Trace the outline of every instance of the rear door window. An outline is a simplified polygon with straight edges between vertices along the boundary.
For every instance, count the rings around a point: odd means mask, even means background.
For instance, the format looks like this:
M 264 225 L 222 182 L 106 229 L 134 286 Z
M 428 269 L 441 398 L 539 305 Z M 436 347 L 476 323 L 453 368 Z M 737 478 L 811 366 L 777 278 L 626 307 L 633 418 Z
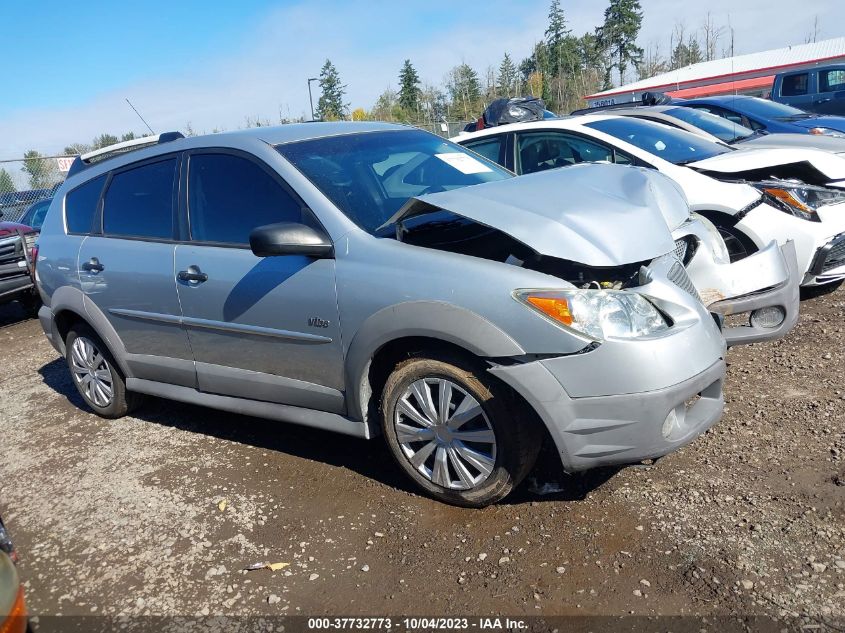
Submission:
M 304 221 L 303 205 L 263 168 L 249 159 L 231 154 L 218 153 L 214 154 L 194 154 L 190 156 L 188 182 L 188 205 L 191 238 L 195 241 L 244 245 L 249 244 L 249 234 L 256 227 L 274 223 L 289 222 L 299 223 Z
M 828 92 L 841 91 L 845 90 L 845 69 L 834 69 L 830 70 L 820 71 L 819 75 L 821 92 Z
M 107 176 L 103 175 L 88 182 L 70 191 L 65 198 L 65 219 L 68 233 L 85 234 L 92 232 L 94 218 L 105 181 Z
M 133 237 L 153 239 L 173 239 L 174 229 L 174 206 L 176 177 L 178 160 L 174 157 L 165 160 L 146 164 L 123 171 L 114 174 L 105 195 L 103 210 L 103 231 L 106 235 L 118 237 Z
M 781 89 L 781 96 L 800 96 L 808 94 L 808 73 L 798 73 L 783 77 Z

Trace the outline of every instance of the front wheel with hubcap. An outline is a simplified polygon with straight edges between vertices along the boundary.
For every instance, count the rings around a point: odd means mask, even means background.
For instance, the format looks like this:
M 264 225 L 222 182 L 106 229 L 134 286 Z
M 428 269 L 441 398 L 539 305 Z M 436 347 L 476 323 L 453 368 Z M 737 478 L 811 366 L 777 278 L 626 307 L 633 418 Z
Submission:
M 381 410 L 383 430 L 389 447 L 397 463 L 425 492 L 441 501 L 462 506 L 481 507 L 502 499 L 520 483 L 533 465 L 541 442 L 541 436 L 533 419 L 515 407 L 516 400 L 506 388 L 498 384 L 481 369 L 457 359 L 415 358 L 400 364 L 389 377 L 383 393 Z
M 100 416 L 108 418 L 118 418 L 126 414 L 135 403 L 135 395 L 126 391 L 125 379 L 116 364 L 111 354 L 97 334 L 88 325 L 76 324 L 69 332 L 66 339 L 66 358 L 74 384 L 82 397 L 91 409 Z

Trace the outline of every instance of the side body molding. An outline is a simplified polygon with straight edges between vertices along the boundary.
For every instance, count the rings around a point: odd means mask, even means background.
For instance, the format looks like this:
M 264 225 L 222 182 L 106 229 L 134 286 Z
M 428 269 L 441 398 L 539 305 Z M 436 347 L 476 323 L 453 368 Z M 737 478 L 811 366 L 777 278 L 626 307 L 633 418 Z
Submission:
M 357 330 L 349 346 L 346 356 L 347 407 L 351 418 L 365 420 L 366 404 L 371 394 L 368 376 L 370 363 L 377 351 L 389 342 L 406 337 L 426 337 L 454 344 L 480 357 L 505 357 L 521 355 L 525 353 L 521 346 L 507 334 L 485 318 L 469 310 L 440 301 L 410 301 L 383 308 L 366 319 Z

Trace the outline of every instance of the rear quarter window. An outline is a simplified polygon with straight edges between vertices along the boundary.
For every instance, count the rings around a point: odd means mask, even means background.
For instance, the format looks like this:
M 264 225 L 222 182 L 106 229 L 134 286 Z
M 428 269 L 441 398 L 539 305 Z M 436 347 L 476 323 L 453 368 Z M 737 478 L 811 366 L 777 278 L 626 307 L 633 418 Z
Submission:
M 67 194 L 65 200 L 65 218 L 68 233 L 85 234 L 92 232 L 94 218 L 105 181 L 107 176 L 103 175 L 88 182 L 74 189 Z

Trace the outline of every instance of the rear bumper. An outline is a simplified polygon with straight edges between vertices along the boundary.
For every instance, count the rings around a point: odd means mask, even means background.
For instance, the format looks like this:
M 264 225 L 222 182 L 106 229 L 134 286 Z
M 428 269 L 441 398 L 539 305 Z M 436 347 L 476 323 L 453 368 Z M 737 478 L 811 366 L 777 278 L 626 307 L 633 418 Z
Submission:
M 38 312 L 38 318 L 45 335 L 56 351 L 63 355 L 65 354 L 64 345 L 55 323 L 54 316 L 50 307 L 46 305 L 42 305 Z
M 777 339 L 786 335 L 797 323 L 799 311 L 801 274 L 799 270 L 793 242 L 788 242 L 779 249 L 786 268 L 786 277 L 781 283 L 770 289 L 716 302 L 708 306 L 710 311 L 726 316 L 749 313 L 762 308 L 778 308 L 784 312 L 784 320 L 777 326 L 769 328 L 752 325 L 750 318 L 746 325 L 727 327 L 722 330 L 728 346 L 747 344 Z M 752 258 L 748 258 L 730 266 L 736 266 Z

